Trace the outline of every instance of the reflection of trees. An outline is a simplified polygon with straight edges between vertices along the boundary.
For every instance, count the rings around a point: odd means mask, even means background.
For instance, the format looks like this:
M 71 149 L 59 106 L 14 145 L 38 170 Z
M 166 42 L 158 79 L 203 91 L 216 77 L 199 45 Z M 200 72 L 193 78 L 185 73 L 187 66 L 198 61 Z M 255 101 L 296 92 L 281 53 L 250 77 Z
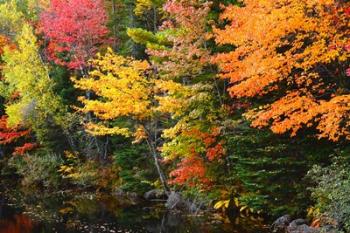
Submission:
M 33 224 L 32 220 L 28 217 L 24 215 L 16 215 L 9 219 L 1 220 L 0 221 L 0 233 L 31 233 L 33 229 Z
M 0 233 L 27 233 L 52 232 L 53 227 L 60 232 L 100 232 L 104 228 L 106 233 L 110 230 L 126 232 L 177 233 L 189 232 L 198 233 L 229 232 L 249 233 L 252 232 L 262 232 L 262 226 L 258 226 L 248 219 L 242 218 L 238 223 L 237 219 L 223 220 L 218 222 L 228 222 L 228 224 L 218 224 L 212 219 L 205 216 L 187 216 L 180 213 L 164 211 L 164 207 L 161 203 L 150 206 L 144 206 L 145 203 L 136 206 L 131 204 L 130 200 L 121 198 L 106 194 L 93 195 L 89 193 L 54 193 L 36 192 L 32 190 L 27 192 L 19 192 L 14 190 L 7 192 L 4 200 L 0 192 Z M 16 211 L 24 211 L 27 215 L 21 215 Z M 8 203 L 16 203 L 14 207 L 6 204 Z M 235 222 L 238 224 L 229 224 Z
M 0 195 L 0 219 L 2 219 L 4 214 L 3 211 L 4 213 L 3 209 L 3 205 L 4 206 L 5 201 Z

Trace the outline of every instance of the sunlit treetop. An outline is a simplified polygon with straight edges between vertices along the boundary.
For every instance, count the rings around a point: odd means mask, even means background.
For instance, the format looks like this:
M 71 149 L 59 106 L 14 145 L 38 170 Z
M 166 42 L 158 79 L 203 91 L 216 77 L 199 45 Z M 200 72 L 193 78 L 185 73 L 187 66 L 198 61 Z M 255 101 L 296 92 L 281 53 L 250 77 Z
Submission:
M 208 14 L 210 10 L 210 3 L 208 2 L 182 0 L 180 1 L 170 0 L 165 3 L 164 10 L 168 15 L 168 20 L 164 21 L 162 26 L 160 28 L 161 33 L 171 44 L 171 46 L 164 49 L 150 46 L 148 49 L 148 53 L 160 60 L 159 70 L 166 76 L 173 78 L 186 76 L 187 77 L 195 76 L 201 73 L 203 68 L 207 63 L 209 59 L 209 51 L 204 47 L 207 37 L 206 26 Z
M 147 48 L 147 52 L 151 57 L 152 62 L 156 65 L 160 75 L 164 78 L 172 79 L 185 76 L 190 77 L 200 74 L 204 65 L 208 63 L 209 59 L 209 53 L 204 44 L 207 38 L 206 26 L 207 18 L 210 8 L 210 3 L 208 2 L 181 0 L 169 0 L 163 5 L 164 17 L 166 19 L 159 28 L 158 32 L 154 34 L 139 28 L 135 29 L 129 29 L 128 34 L 135 42 L 145 44 Z
M 147 77 L 145 73 L 149 67 L 148 63 L 144 61 L 139 61 L 121 56 L 117 55 L 109 48 L 105 55 L 99 55 L 90 63 L 95 69 L 90 72 L 89 76 L 79 79 L 73 78 L 76 88 L 87 91 L 91 91 L 101 99 L 88 99 L 82 96 L 79 100 L 85 105 L 80 111 L 87 112 L 92 112 L 103 121 L 114 120 L 121 117 L 129 117 L 134 119 L 141 120 L 150 116 L 152 110 L 150 107 L 150 97 L 152 90 L 152 83 L 148 81 Z M 126 128 L 113 127 L 111 129 L 104 125 L 89 124 L 88 127 L 91 133 L 99 135 L 118 134 L 129 136 L 131 132 Z
M 49 43 L 47 50 L 49 58 L 58 64 L 66 66 L 72 69 L 82 69 L 85 67 L 87 60 L 93 57 L 98 50 L 98 47 L 107 42 L 107 38 L 108 30 L 106 26 L 107 22 L 107 17 L 102 0 L 52 0 L 50 6 L 42 12 L 40 19 L 40 29 L 44 34 Z
M 62 119 L 62 114 L 65 110 L 59 98 L 53 93 L 53 83 L 48 74 L 48 69 L 42 61 L 39 51 L 37 40 L 34 34 L 33 29 L 30 25 L 24 24 L 21 31 L 17 34 L 13 43 L 16 45 L 17 48 L 5 47 L 3 58 L 4 62 L 3 73 L 3 78 L 1 81 L 1 95 L 8 97 L 14 93 L 18 96 L 12 101 L 7 102 L 5 108 L 8 119 L 7 123 L 11 127 L 19 125 L 27 125 L 35 127 L 40 121 L 44 121 L 49 117 L 53 117 L 57 124 L 63 123 L 64 117 Z M 57 122 L 62 120 L 62 122 Z
M 18 10 L 17 9 L 16 1 L 12 0 L 11 1 L 7 1 L 3 3 L 0 3 L 0 34 L 1 34 L 8 37 L 13 37 L 15 36 L 17 31 L 21 30 L 21 28 L 24 22 L 24 16 L 22 12 Z

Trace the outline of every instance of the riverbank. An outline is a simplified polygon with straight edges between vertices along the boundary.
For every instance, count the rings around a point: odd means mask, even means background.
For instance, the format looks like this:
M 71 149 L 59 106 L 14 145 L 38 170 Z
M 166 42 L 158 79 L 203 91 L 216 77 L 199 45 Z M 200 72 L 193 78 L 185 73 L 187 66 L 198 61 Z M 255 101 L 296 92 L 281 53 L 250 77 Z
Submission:
M 246 233 L 267 232 L 264 226 L 254 223 L 252 219 L 239 217 L 232 219 L 223 217 L 219 215 L 206 213 L 199 214 L 195 216 L 179 212 L 169 211 L 164 207 L 164 203 L 160 202 L 141 200 L 137 202 L 127 198 L 122 198 L 115 194 L 103 192 L 95 192 L 80 190 L 66 190 L 51 192 L 35 189 L 22 188 L 9 180 L 1 179 L 0 204 L 0 233 L 35 233 L 40 232 L 51 233 L 49 232 L 66 233 L 90 232 L 97 233 L 101 232 L 146 233 L 160 232 L 199 233 L 203 232 L 216 233 L 233 232 Z M 12 232 L 10 229 L 16 229 Z

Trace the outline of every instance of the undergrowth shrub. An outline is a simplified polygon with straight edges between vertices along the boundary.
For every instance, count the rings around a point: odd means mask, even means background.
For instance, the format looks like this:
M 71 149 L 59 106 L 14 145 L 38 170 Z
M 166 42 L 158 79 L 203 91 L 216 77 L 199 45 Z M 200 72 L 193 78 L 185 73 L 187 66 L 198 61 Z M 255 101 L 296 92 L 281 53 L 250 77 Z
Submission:
M 349 154 L 347 155 L 342 155 L 335 158 L 332 164 L 326 167 L 315 166 L 309 171 L 308 176 L 315 184 L 315 187 L 311 188 L 312 196 L 316 203 L 314 207 L 318 214 L 314 217 L 333 219 L 333 223 L 341 227 L 346 232 L 350 232 L 350 161 Z
M 46 153 L 42 154 L 38 153 L 33 155 L 15 156 L 10 158 L 8 162 L 11 167 L 15 168 L 17 174 L 21 176 L 22 180 L 21 182 L 23 186 L 42 186 L 48 188 L 54 188 L 60 185 L 61 177 L 58 171 L 58 168 L 63 162 L 62 158 L 58 155 L 50 153 Z

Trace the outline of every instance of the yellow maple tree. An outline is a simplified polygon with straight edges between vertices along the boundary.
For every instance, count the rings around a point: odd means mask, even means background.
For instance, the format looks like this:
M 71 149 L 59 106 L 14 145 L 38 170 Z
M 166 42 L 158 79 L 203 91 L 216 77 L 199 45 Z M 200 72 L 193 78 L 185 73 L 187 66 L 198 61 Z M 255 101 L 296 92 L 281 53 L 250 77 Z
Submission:
M 128 117 L 140 120 L 150 116 L 151 112 L 150 105 L 151 104 L 149 96 L 152 92 L 151 88 L 152 84 L 143 73 L 150 67 L 146 61 L 138 61 L 131 58 L 116 55 L 110 48 L 105 55 L 98 55 L 97 58 L 91 61 L 92 66 L 96 68 L 90 72 L 89 77 L 84 77 L 80 79 L 72 78 L 76 88 L 83 90 L 90 91 L 102 99 L 92 99 L 82 96 L 79 99 L 85 106 L 79 110 L 87 113 L 92 112 L 100 119 L 106 121 L 116 119 L 119 117 Z M 89 123 L 88 128 L 94 135 L 120 134 L 129 137 L 130 133 L 127 128 L 113 127 L 108 127 L 101 124 Z
M 104 55 L 98 54 L 96 59 L 90 61 L 93 69 L 88 76 L 80 78 L 72 78 L 76 88 L 95 94 L 94 98 L 82 96 L 78 99 L 84 104 L 78 110 L 84 113 L 93 113 L 100 121 L 96 123 L 92 122 L 87 123 L 87 129 L 91 134 L 100 136 L 105 135 L 120 135 L 134 138 L 134 143 L 139 143 L 144 140 L 149 148 L 149 152 L 153 157 L 160 179 L 166 191 L 169 190 L 167 183 L 159 162 L 160 159 L 157 147 L 159 139 L 160 123 L 156 115 L 159 111 L 156 96 L 162 86 L 157 87 L 158 83 L 154 77 L 150 66 L 148 62 L 136 60 L 130 57 L 124 57 L 116 54 L 109 48 Z M 122 120 L 123 123 L 118 124 L 117 120 Z

